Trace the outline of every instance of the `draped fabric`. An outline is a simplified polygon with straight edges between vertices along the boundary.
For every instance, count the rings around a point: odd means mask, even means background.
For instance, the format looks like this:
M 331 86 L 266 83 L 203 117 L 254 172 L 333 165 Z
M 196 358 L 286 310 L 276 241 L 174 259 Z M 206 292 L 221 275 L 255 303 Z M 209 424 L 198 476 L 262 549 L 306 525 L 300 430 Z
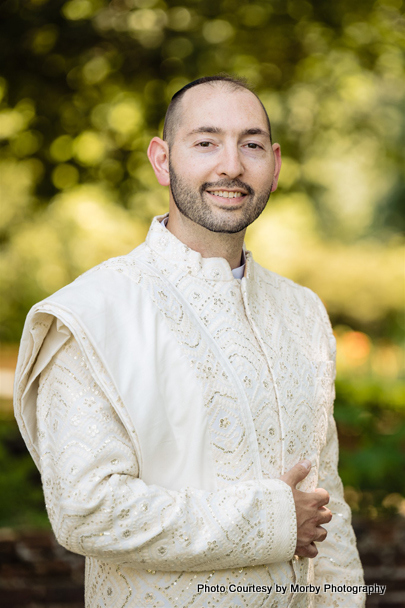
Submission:
M 180 242 L 155 217 L 145 243 L 126 256 L 107 261 L 30 310 L 24 329 L 16 375 L 15 408 L 21 431 L 40 470 L 49 517 L 60 544 L 86 556 L 86 607 L 109 607 L 298 606 L 364 606 L 363 594 L 290 593 L 290 583 L 362 585 L 362 571 L 337 469 L 338 449 L 333 413 L 335 362 L 334 339 L 323 303 L 311 291 L 258 266 L 247 251 L 245 275 L 241 281 L 234 278 L 227 262 L 221 258 L 203 258 Z M 332 522 L 327 525 L 328 539 L 318 545 L 319 555 L 313 560 L 294 557 L 296 523 L 291 488 L 277 478 L 304 457 L 314 465 L 300 489 L 326 488 L 331 496 Z M 276 593 L 275 584 L 286 586 L 286 593 Z M 243 586 L 234 594 L 228 585 Z

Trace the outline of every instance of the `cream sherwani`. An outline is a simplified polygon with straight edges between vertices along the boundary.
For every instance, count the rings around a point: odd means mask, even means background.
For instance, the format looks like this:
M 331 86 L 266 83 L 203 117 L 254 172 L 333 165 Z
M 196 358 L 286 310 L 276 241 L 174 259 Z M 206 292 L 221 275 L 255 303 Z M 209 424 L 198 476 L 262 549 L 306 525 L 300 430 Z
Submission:
M 20 428 L 42 476 L 47 509 L 57 540 L 70 550 L 86 556 L 86 604 L 87 608 L 194 607 L 251 607 L 364 606 L 364 595 L 290 593 L 290 583 L 363 584 L 362 571 L 337 469 L 338 448 L 333 409 L 335 363 L 334 342 L 328 317 L 319 299 L 310 291 L 257 265 L 248 251 L 244 279 L 235 280 L 227 262 L 220 258 L 204 258 L 181 243 L 155 217 L 145 243 L 126 256 L 106 261 L 35 307 L 29 312 L 23 334 L 16 376 L 15 409 Z M 296 538 L 295 508 L 290 487 L 277 478 L 304 457 L 314 464 L 301 489 L 327 488 L 331 496 L 332 521 L 327 527 L 329 533 L 315 560 L 294 557 Z M 287 586 L 286 593 L 276 593 L 275 584 Z

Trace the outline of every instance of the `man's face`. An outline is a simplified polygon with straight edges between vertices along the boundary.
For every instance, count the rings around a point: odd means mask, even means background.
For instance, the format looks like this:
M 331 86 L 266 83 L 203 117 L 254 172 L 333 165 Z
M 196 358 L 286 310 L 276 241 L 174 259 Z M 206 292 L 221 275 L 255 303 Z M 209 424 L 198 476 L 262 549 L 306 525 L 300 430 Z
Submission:
M 271 192 L 276 187 L 275 170 L 275 157 L 270 141 L 267 122 L 261 105 L 253 94 L 243 89 L 232 89 L 221 84 L 211 85 L 200 85 L 186 92 L 181 101 L 180 120 L 170 149 L 169 160 L 171 197 L 180 212 L 189 219 L 212 232 L 233 233 L 242 231 L 260 215 L 265 207 Z

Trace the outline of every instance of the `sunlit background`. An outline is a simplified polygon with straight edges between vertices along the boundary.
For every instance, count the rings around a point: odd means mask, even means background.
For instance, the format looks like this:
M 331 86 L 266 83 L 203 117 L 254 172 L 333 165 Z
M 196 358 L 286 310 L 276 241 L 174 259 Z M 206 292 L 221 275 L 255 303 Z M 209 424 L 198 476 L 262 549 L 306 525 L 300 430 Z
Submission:
M 322 299 L 330 314 L 338 343 L 338 371 L 336 413 L 341 443 L 340 470 L 353 513 L 371 518 L 405 512 L 405 434 L 404 359 L 401 343 L 404 321 L 404 229 L 403 196 L 404 21 L 402 0 L 255 0 L 247 3 L 234 0 L 113 0 L 5 0 L 0 9 L 0 165 L 1 235 L 0 268 L 2 284 L 1 323 L 1 393 L 0 526 L 47 525 L 40 492 L 29 456 L 13 451 L 17 433 L 10 409 L 16 351 L 25 316 L 31 306 L 104 259 L 128 252 L 143 241 L 152 217 L 168 210 L 168 192 L 158 185 L 146 156 L 148 141 L 161 132 L 165 110 L 174 92 L 192 79 L 222 71 L 248 78 L 262 99 L 272 122 L 274 139 L 282 145 L 283 165 L 279 187 L 261 218 L 248 231 L 247 244 L 260 264 L 313 289 Z

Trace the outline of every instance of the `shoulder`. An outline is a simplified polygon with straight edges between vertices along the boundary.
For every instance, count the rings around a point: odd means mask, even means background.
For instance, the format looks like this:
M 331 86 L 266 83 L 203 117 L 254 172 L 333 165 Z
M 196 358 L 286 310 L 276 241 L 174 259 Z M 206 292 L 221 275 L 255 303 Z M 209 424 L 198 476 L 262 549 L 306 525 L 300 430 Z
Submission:
M 69 312 L 82 319 L 110 319 L 122 314 L 127 315 L 129 309 L 136 309 L 144 298 L 145 290 L 140 288 L 142 284 L 153 272 L 152 268 L 141 263 L 145 257 L 144 244 L 131 251 L 129 254 L 109 259 L 83 273 L 72 282 L 33 306 L 28 314 L 29 319 L 38 312 L 48 313 L 60 318 L 63 311 Z
M 319 296 L 309 288 L 301 285 L 288 278 L 267 269 L 255 262 L 255 280 L 266 290 L 275 294 L 279 294 L 279 297 L 285 299 L 287 303 L 298 300 L 302 303 L 305 303 L 316 307 L 323 306 Z
M 122 274 L 124 272 L 128 272 L 132 269 L 135 274 L 141 270 L 141 264 L 142 260 L 145 256 L 145 243 L 144 243 L 125 255 L 115 257 L 108 259 L 93 267 L 79 276 L 71 283 L 67 287 L 72 285 L 90 283 L 100 281 L 104 281 L 105 276 L 108 275 Z
M 79 296 L 85 298 L 98 294 L 98 301 L 101 297 L 116 298 L 116 293 L 113 288 L 123 282 L 122 277 L 132 278 L 133 282 L 136 282 L 142 274 L 145 274 L 145 270 L 141 265 L 139 261 L 142 257 L 144 243 L 128 254 L 108 259 L 88 270 L 79 276 L 73 281 L 47 298 L 46 301 L 61 301 L 69 297 L 69 293 L 73 297 Z
M 286 312 L 286 316 L 291 316 L 307 334 L 315 335 L 321 332 L 327 340 L 329 356 L 332 360 L 335 356 L 336 344 L 329 316 L 325 306 L 320 297 L 312 290 L 255 263 L 255 279 L 260 287 L 266 292 L 270 298 L 276 299 L 280 307 Z

